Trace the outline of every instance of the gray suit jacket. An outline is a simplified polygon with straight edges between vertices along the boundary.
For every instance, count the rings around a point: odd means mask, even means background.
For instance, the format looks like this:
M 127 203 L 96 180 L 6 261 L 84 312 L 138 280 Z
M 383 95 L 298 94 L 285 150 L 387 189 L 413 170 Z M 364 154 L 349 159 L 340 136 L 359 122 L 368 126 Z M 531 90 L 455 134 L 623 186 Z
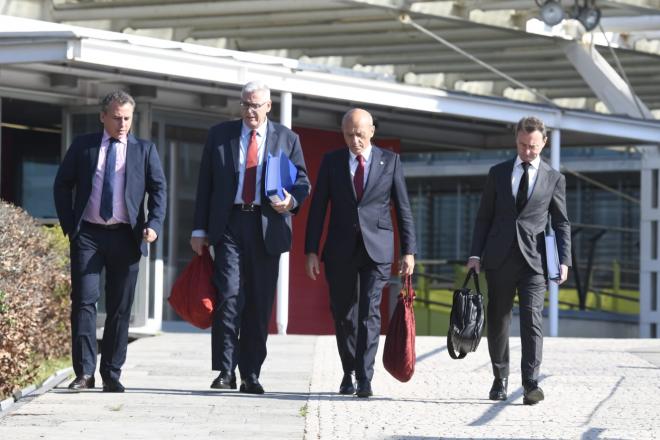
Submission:
M 209 244 L 216 245 L 220 241 L 226 228 L 233 205 L 238 186 L 240 137 L 242 120 L 235 120 L 218 124 L 210 129 L 203 152 L 200 167 L 194 216 L 194 230 L 201 229 L 207 231 Z M 296 213 L 310 192 L 310 185 L 298 135 L 286 127 L 269 120 L 267 124 L 266 147 L 269 153 L 276 155 L 282 150 L 295 165 L 298 171 L 296 180 L 290 192 L 299 205 L 291 212 Z M 292 236 L 290 216 L 279 214 L 271 207 L 263 185 L 266 166 L 262 166 L 261 197 L 262 203 L 261 210 L 263 237 L 267 252 L 271 255 L 277 255 L 290 250 Z
M 538 273 L 545 273 L 545 244 L 544 235 L 550 214 L 552 227 L 555 231 L 560 263 L 571 267 L 571 247 L 570 224 L 566 214 L 565 191 L 565 177 L 541 160 L 533 191 L 526 205 L 520 214 L 517 213 L 515 199 L 512 193 L 511 178 L 513 168 L 516 158 L 495 165 L 490 169 L 486 185 L 481 200 L 474 229 L 470 255 L 482 257 L 481 267 L 487 270 L 498 269 L 509 254 L 513 241 L 516 240 L 523 256 L 531 267 Z
M 414 225 L 408 198 L 403 171 L 399 155 L 390 151 L 373 146 L 371 163 L 366 186 L 361 201 L 357 203 L 349 167 L 349 149 L 345 147 L 325 154 L 321 163 L 307 222 L 305 246 L 305 253 L 318 253 L 328 205 L 331 209 L 322 259 L 349 259 L 354 252 L 358 233 L 361 234 L 367 252 L 372 260 L 377 263 L 391 263 L 394 257 L 394 236 L 392 215 L 390 206 L 393 205 L 396 214 L 402 255 L 416 253 Z

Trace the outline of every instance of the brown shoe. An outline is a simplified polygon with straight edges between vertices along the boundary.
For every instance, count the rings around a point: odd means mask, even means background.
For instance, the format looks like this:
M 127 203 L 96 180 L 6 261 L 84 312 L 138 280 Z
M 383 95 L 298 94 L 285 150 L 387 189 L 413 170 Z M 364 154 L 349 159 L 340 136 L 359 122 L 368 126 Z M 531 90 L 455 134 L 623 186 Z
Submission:
M 88 389 L 93 389 L 95 386 L 95 380 L 93 375 L 82 375 L 79 376 L 69 384 L 68 388 L 73 390 Z

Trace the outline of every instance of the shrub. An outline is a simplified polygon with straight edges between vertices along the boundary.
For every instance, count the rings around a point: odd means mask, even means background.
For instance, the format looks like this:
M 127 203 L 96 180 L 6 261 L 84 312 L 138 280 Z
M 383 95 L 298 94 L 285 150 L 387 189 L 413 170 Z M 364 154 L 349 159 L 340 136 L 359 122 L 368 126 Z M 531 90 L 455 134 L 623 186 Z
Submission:
M 70 292 L 68 241 L 63 235 L 59 227 L 42 227 L 24 211 L 0 199 L 0 398 L 5 397 L 35 378 L 38 364 L 45 360 L 68 355 L 70 350 L 69 334 Z

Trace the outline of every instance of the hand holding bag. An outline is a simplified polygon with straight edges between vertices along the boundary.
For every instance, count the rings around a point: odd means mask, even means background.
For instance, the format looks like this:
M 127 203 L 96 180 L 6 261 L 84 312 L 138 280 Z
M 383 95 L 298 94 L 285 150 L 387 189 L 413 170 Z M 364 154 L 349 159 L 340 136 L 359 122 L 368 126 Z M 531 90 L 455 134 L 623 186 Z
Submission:
M 201 329 L 205 329 L 211 326 L 216 300 L 216 292 L 212 282 L 213 270 L 213 264 L 208 247 L 204 246 L 202 256 L 194 255 L 192 260 L 178 277 L 173 285 L 168 301 L 177 314 L 186 321 Z
M 470 352 L 475 352 L 480 342 L 484 325 L 484 315 L 483 296 L 479 289 L 478 274 L 471 268 L 467 275 L 462 287 L 454 292 L 448 333 L 447 338 L 447 344 L 449 355 L 454 359 L 462 359 Z M 476 292 L 472 292 L 467 286 L 471 276 L 474 281 Z
M 415 293 L 412 287 L 411 275 L 405 275 L 403 282 L 403 286 L 399 294 L 395 309 L 389 324 L 384 346 L 383 359 L 384 368 L 394 377 L 401 382 L 407 382 L 413 375 L 416 361 L 415 344 L 416 331 L 415 326 L 415 317 L 413 307 L 413 302 L 415 297 Z

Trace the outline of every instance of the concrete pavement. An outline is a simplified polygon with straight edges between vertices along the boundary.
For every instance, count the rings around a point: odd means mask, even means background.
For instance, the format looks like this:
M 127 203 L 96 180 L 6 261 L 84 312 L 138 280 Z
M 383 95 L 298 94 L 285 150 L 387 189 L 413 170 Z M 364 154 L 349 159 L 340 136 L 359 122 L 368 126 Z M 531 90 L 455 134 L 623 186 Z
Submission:
M 206 333 L 165 333 L 155 337 L 141 339 L 130 344 L 122 381 L 128 390 L 123 394 L 102 393 L 99 389 L 77 393 L 66 390 L 67 381 L 47 393 L 18 405 L 0 419 L 0 439 L 253 439 L 651 439 L 660 438 L 660 340 L 546 338 L 541 383 L 547 398 L 537 406 L 523 406 L 519 375 L 520 347 L 518 338 L 511 338 L 512 373 L 510 379 L 509 399 L 505 402 L 491 402 L 486 397 L 492 380 L 486 342 L 464 360 L 451 360 L 447 354 L 444 337 L 421 337 L 417 339 L 417 369 L 409 383 L 399 383 L 383 370 L 379 352 L 373 384 L 375 396 L 367 400 L 336 394 L 342 374 L 333 336 L 270 336 L 268 343 L 269 354 L 260 379 L 267 392 L 262 396 L 245 395 L 234 391 L 218 391 L 207 388 L 215 375 L 210 369 L 210 335 Z

